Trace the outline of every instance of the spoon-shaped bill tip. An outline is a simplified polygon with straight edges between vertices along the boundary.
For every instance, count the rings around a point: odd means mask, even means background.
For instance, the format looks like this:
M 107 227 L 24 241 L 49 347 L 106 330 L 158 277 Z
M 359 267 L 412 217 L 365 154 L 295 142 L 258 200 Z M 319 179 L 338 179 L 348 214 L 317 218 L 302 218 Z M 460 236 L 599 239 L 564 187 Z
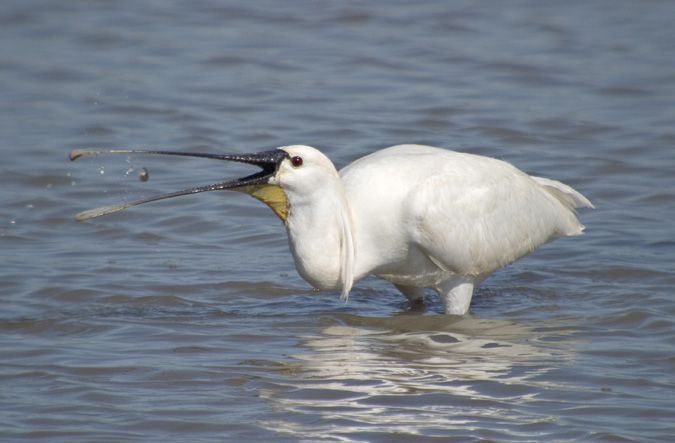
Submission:
M 70 152 L 69 158 L 72 162 L 80 158 L 93 155 L 105 154 L 126 153 L 149 153 L 149 151 L 143 151 L 126 149 L 116 150 L 81 150 L 77 149 Z
M 122 203 L 111 205 L 101 207 L 85 211 L 78 213 L 75 217 L 76 221 L 83 221 L 105 215 L 125 209 L 129 207 L 138 204 L 133 202 L 126 203 Z

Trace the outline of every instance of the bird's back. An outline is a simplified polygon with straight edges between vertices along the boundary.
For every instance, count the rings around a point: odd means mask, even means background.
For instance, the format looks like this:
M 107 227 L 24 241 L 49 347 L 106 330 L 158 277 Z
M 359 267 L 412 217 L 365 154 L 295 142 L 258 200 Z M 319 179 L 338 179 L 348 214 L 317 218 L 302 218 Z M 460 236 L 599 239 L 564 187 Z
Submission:
M 487 274 L 525 255 L 538 246 L 561 236 L 580 234 L 584 227 L 576 220 L 574 207 L 591 205 L 588 200 L 568 186 L 553 180 L 531 177 L 505 162 L 490 158 L 419 145 L 400 145 L 379 151 L 358 160 L 340 171 L 357 229 L 357 246 L 362 243 L 368 251 L 377 251 L 360 261 L 363 269 L 370 267 L 374 273 L 414 275 L 416 279 L 441 279 L 451 275 L 472 275 Z M 437 273 L 428 273 L 429 261 L 437 266 Z M 420 270 L 427 270 L 428 276 L 423 276 Z

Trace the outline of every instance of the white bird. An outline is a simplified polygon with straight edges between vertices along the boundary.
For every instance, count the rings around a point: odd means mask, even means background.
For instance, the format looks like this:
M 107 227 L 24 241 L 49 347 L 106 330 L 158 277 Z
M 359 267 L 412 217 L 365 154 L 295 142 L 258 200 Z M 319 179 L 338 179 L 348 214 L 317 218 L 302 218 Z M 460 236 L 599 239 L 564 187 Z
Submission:
M 380 150 L 357 160 L 338 172 L 329 158 L 315 148 L 301 145 L 285 146 L 272 151 L 242 155 L 220 155 L 157 151 L 118 150 L 110 151 L 72 151 L 71 160 L 87 155 L 107 153 L 145 153 L 205 157 L 256 165 L 263 170 L 245 178 L 82 212 L 75 218 L 84 220 L 155 200 L 213 190 L 233 190 L 247 193 L 269 205 L 286 226 L 290 247 L 299 275 L 319 290 L 341 290 L 345 301 L 354 282 L 371 274 L 392 282 L 413 304 L 423 301 L 426 287 L 438 293 L 446 313 L 461 315 L 468 311 L 474 289 L 492 272 L 532 252 L 536 247 L 560 237 L 580 235 L 585 227 L 577 220 L 574 208 L 593 206 L 587 198 L 561 182 L 528 175 L 504 161 L 427 146 L 407 144 Z

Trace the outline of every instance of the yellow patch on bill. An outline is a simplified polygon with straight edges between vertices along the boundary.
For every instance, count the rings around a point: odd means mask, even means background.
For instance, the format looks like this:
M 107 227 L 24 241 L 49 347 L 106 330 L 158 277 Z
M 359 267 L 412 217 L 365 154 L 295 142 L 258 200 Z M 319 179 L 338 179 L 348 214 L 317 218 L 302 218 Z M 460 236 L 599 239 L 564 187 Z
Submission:
M 286 196 L 281 187 L 275 185 L 263 184 L 258 185 L 249 185 L 230 188 L 231 190 L 246 193 L 268 205 L 282 221 L 286 222 L 286 220 L 288 213 L 288 204 Z

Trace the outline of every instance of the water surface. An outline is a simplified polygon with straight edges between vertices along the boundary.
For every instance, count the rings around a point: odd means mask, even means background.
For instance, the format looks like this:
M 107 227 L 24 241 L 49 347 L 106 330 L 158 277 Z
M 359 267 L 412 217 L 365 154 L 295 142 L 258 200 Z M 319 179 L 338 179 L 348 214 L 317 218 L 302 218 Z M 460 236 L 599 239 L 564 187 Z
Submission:
M 9 441 L 467 441 L 667 441 L 675 432 L 675 311 L 673 300 L 675 249 L 675 65 L 673 61 L 675 4 L 668 1 L 567 3 L 468 1 L 372 2 L 182 2 L 8 1 L 0 7 L 0 147 L 0 243 L 3 256 L 0 277 L 0 437 Z M 410 141 L 505 159 L 527 172 L 564 181 L 588 196 L 598 209 L 579 213 L 587 234 L 554 242 L 490 277 L 476 294 L 468 316 L 446 316 L 434 297 L 424 311 L 413 311 L 389 283 L 370 277 L 356 284 L 346 305 L 335 292 L 316 293 L 296 274 L 282 224 L 263 204 L 238 193 L 211 193 L 154 203 L 83 223 L 74 222 L 75 213 L 106 204 L 216 182 L 250 171 L 246 167 L 202 160 L 120 155 L 67 161 L 71 149 L 158 149 L 215 152 L 255 152 L 297 142 L 320 147 L 340 167 L 376 149 Z M 150 180 L 138 179 L 144 167 Z

